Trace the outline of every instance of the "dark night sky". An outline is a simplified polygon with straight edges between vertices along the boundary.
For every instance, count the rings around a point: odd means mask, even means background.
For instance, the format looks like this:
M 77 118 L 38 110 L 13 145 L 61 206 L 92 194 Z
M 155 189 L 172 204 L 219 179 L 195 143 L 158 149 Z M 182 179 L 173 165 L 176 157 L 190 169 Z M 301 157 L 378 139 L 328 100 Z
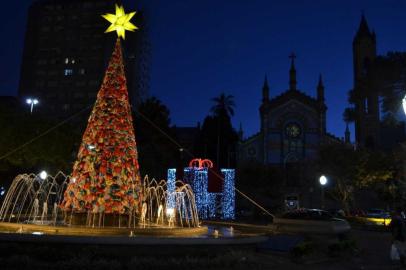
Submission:
M 342 112 L 346 105 L 347 92 L 352 86 L 352 39 L 358 27 L 362 10 L 364 11 L 370 27 L 377 32 L 378 54 L 385 54 L 389 51 L 406 51 L 406 0 L 361 1 L 347 0 L 336 1 L 314 0 L 310 1 L 226 0 L 142 0 L 139 1 L 127 1 L 126 10 L 136 6 L 145 10 L 149 25 L 150 39 L 152 44 L 151 93 L 159 98 L 169 107 L 173 124 L 180 126 L 194 126 L 198 121 L 202 121 L 209 111 L 211 105 L 210 98 L 217 96 L 222 92 L 234 95 L 237 108 L 233 121 L 236 129 L 241 121 L 246 135 L 251 135 L 259 130 L 259 108 L 261 97 L 261 90 L 265 74 L 267 74 L 272 97 L 287 89 L 288 85 L 289 54 L 293 51 L 297 54 L 296 66 L 298 75 L 298 88 L 310 95 L 314 96 L 319 72 L 323 74 L 328 109 L 327 120 L 328 131 L 342 138 L 345 125 L 342 120 Z M 0 95 L 15 95 L 18 83 L 27 9 L 31 0 L 19 0 L 3 2 L 2 22 L 0 26 L 0 33 L 3 38 L 0 47 Z

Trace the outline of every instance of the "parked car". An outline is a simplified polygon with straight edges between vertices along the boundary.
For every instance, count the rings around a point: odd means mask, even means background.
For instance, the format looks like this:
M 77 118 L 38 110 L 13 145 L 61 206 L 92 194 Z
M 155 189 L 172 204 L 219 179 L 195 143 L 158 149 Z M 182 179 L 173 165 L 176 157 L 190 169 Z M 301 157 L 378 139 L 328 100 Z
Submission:
M 373 218 L 391 218 L 390 213 L 382 209 L 370 209 L 366 211 L 366 217 Z
M 317 220 L 329 220 L 334 217 L 333 216 L 333 215 L 326 211 L 318 209 L 307 209 L 301 208 L 303 209 L 299 209 L 291 211 L 285 212 L 282 216 L 282 218 L 293 219 Z
M 317 209 L 302 209 L 304 208 L 284 213 L 280 218 L 275 218 L 273 224 L 278 232 L 284 232 L 294 233 L 317 234 L 328 234 L 335 235 L 342 234 L 346 233 L 350 231 L 351 227 L 347 221 L 343 219 L 333 217 L 329 212 L 323 210 Z

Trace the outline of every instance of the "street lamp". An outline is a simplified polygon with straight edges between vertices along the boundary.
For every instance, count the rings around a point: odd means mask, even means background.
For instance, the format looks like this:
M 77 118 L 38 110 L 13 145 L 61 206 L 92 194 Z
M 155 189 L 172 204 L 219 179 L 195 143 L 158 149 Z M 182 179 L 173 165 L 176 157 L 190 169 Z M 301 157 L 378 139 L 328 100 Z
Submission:
M 37 105 L 39 102 L 39 100 L 35 98 L 28 98 L 27 100 L 26 98 L 26 102 L 29 106 L 30 104 L 30 111 L 32 115 L 34 105 Z
M 327 184 L 328 180 L 326 176 L 322 175 L 321 175 L 319 179 L 319 182 L 321 186 L 321 209 L 324 209 L 325 205 L 324 207 L 324 186 Z
M 48 175 L 46 171 L 41 171 L 39 175 L 40 179 L 45 180 L 46 179 Z

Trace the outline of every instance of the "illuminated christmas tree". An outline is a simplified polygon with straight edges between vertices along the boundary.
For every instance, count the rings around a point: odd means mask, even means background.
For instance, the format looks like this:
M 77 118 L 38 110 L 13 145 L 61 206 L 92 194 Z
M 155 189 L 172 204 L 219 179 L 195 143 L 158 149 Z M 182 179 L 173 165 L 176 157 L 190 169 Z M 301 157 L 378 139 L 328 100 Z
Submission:
M 138 157 L 126 82 L 120 37 L 125 37 L 125 30 L 135 30 L 135 26 L 129 22 L 135 13 L 124 14 L 124 8 L 116 6 L 116 14 L 102 15 L 113 24 L 105 32 L 110 32 L 116 30 L 119 35 L 94 106 L 84 133 L 76 161 L 73 167 L 72 178 L 66 190 L 61 208 L 66 212 L 81 213 L 119 214 L 132 215 L 138 212 L 140 203 L 141 183 L 139 171 Z

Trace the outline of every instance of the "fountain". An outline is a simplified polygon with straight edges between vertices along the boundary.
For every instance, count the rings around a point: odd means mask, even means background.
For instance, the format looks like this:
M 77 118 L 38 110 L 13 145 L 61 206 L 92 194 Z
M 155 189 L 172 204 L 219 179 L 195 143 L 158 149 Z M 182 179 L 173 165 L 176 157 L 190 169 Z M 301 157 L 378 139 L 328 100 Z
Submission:
M 44 179 L 34 174 L 26 174 L 18 175 L 12 183 L 5 197 L 2 205 L 0 209 L 0 221 L 5 222 L 47 224 L 51 224 L 56 225 L 58 220 L 58 215 L 61 215 L 61 211 L 57 207 L 61 202 L 63 196 L 63 192 L 70 178 L 61 172 L 60 172 L 53 177 L 48 175 L 46 179 Z M 48 204 L 53 206 L 51 213 L 48 215 Z
M 123 29 L 130 30 L 138 29 L 129 20 L 135 13 L 125 14 L 123 7 L 116 6 L 116 14 L 107 14 L 102 16 L 112 23 L 111 29 L 117 30 L 118 37 L 85 131 L 71 175 L 59 172 L 54 176 L 50 176 L 44 171 L 39 174 L 23 174 L 15 177 L 0 209 L 1 226 L 9 228 L 15 226 L 21 231 L 28 227 L 37 231 L 45 230 L 71 233 L 78 228 L 85 232 L 108 229 L 116 233 L 112 228 L 123 229 L 125 234 L 129 228 L 132 235 L 152 230 L 166 229 L 165 234 L 172 234 L 179 228 L 189 229 L 195 233 L 205 231 L 205 227 L 200 227 L 195 201 L 195 197 L 190 186 L 180 181 L 172 182 L 169 190 L 166 181 L 149 180 L 148 176 L 141 180 L 138 161 L 138 154 L 127 89 L 120 36 L 124 38 Z
M 18 231 L 23 232 L 22 225 L 29 225 L 29 228 L 41 231 L 41 226 L 46 228 L 53 227 L 68 230 L 72 227 L 76 227 L 71 222 L 74 212 L 67 213 L 59 207 L 63 200 L 63 195 L 68 184 L 73 181 L 71 177 L 60 172 L 53 176 L 49 175 L 44 179 L 34 174 L 26 174 L 18 175 L 12 183 L 5 197 L 2 205 L 0 209 L 0 227 L 4 227 L 12 228 L 19 224 Z M 143 200 L 141 212 L 140 216 L 134 215 L 128 218 L 132 221 L 124 225 L 119 222 L 116 229 L 148 229 L 201 228 L 200 232 L 205 232 L 205 227 L 199 227 L 199 220 L 195 203 L 195 198 L 190 186 L 180 181 L 176 182 L 175 191 L 168 191 L 166 182 L 165 180 L 157 181 L 155 179 L 149 180 L 147 175 L 143 180 L 142 196 Z M 92 228 L 103 228 L 108 227 L 104 225 L 105 217 L 103 212 L 95 213 L 90 210 L 86 213 L 86 220 L 79 227 L 91 229 Z M 167 198 L 175 198 L 169 203 Z M 116 218 L 120 221 L 120 215 Z
M 17 176 L 12 183 L 0 208 L 0 232 L 7 232 L 12 234 L 0 234 L 2 238 L 11 236 L 13 242 L 18 235 L 24 236 L 28 233 L 46 238 L 52 234 L 76 237 L 99 235 L 103 237 L 88 237 L 86 241 L 94 243 L 102 243 L 107 240 L 121 244 L 126 241 L 133 245 L 135 236 L 167 237 L 172 236 L 193 236 L 208 235 L 208 228 L 200 225 L 195 196 L 190 185 L 171 178 L 168 182 L 164 180 L 159 181 L 146 177 L 141 180 L 138 161 L 138 154 L 126 82 L 120 36 L 124 37 L 125 30 L 133 30 L 138 29 L 128 21 L 135 13 L 125 14 L 122 7 L 116 6 L 116 15 L 110 14 L 102 15 L 113 24 L 107 31 L 117 30 L 119 35 L 112 55 L 80 145 L 76 161 L 70 175 L 59 172 L 54 176 L 49 175 L 44 171 L 39 174 L 22 174 Z M 230 200 L 224 213 L 228 214 L 234 203 L 233 192 Z M 111 237 L 117 235 L 126 236 L 121 238 Z M 219 231 L 215 231 L 215 237 L 219 237 Z M 79 239 L 77 243 L 82 243 L 83 239 Z

